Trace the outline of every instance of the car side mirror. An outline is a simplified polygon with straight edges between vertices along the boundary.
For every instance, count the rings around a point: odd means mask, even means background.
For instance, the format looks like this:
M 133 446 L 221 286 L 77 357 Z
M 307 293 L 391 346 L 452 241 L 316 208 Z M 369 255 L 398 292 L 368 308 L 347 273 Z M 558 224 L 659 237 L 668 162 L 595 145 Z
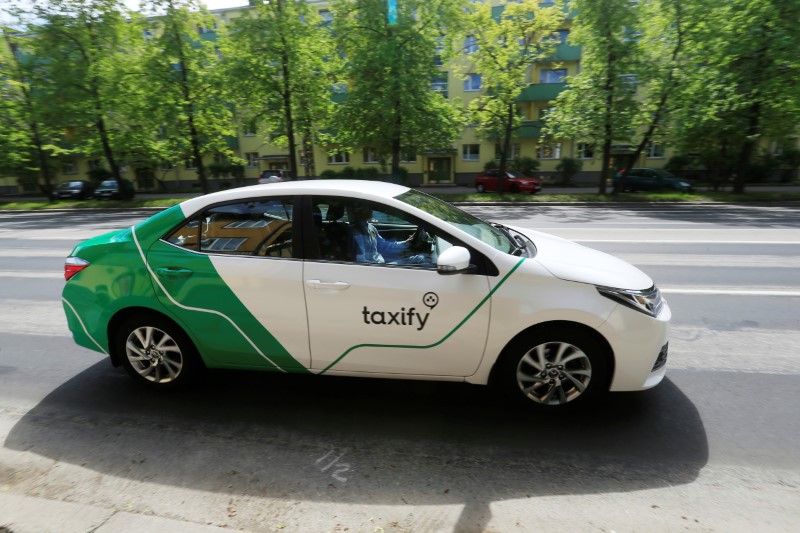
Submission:
M 466 248 L 458 246 L 454 246 L 439 254 L 437 261 L 437 273 L 444 275 L 450 275 L 470 272 L 475 270 L 475 266 L 470 264 L 470 253 Z

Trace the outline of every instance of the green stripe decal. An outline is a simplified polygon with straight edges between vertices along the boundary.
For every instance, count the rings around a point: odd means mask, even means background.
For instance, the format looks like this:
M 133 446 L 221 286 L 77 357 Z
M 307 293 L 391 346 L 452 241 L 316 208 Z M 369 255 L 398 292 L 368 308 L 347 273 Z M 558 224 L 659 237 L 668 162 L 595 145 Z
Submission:
M 319 373 L 320 376 L 325 373 L 342 360 L 346 356 L 353 351 L 360 348 L 370 347 L 375 348 L 392 348 L 415 349 L 427 349 L 435 347 L 443 343 L 464 325 L 491 297 L 519 267 L 526 259 L 522 258 L 482 300 L 477 305 L 467 316 L 439 341 L 428 345 L 396 345 L 374 344 L 362 344 L 356 345 L 348 349 L 334 361 Z

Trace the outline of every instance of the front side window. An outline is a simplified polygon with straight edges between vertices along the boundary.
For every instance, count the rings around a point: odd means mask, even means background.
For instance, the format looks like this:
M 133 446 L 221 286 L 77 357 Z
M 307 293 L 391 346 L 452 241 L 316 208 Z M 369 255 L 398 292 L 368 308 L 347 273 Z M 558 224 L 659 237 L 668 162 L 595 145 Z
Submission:
M 486 244 L 504 253 L 512 253 L 516 245 L 509 240 L 508 236 L 496 227 L 452 205 L 432 196 L 414 190 L 410 190 L 396 197 L 396 198 L 431 215 L 480 240 Z
M 293 246 L 292 227 L 293 211 L 291 198 L 277 198 L 267 200 L 242 202 L 213 207 L 192 218 L 164 239 L 177 246 L 193 251 L 218 254 L 293 258 Z
M 311 202 L 316 236 L 311 256 L 324 261 L 350 262 L 380 265 L 400 265 L 417 268 L 434 268 L 438 254 L 453 245 L 453 240 L 436 229 L 395 208 L 364 200 L 338 197 L 314 197 Z

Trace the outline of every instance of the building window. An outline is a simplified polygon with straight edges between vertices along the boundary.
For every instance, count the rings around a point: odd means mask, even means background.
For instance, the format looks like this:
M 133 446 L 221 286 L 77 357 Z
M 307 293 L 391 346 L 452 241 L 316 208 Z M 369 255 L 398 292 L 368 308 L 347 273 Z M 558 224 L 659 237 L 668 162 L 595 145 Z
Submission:
M 164 162 L 160 164 L 160 169 L 164 171 L 169 171 L 175 169 L 174 165 L 170 162 Z
M 187 170 L 194 170 L 198 167 L 196 167 L 194 158 L 188 158 L 184 163 L 184 168 Z
M 516 160 L 520 158 L 520 153 L 521 145 L 518 143 L 513 143 L 509 145 L 509 151 L 506 156 L 507 160 Z M 499 161 L 501 158 L 501 150 L 502 146 L 498 143 L 499 144 L 495 144 L 495 155 L 494 159 Z
M 478 51 L 478 46 L 476 37 L 472 35 L 466 37 L 464 45 L 464 53 L 466 54 L 473 53 Z
M 73 175 L 78 173 L 78 169 L 74 160 L 61 161 L 61 173 L 64 175 Z
M 553 109 L 552 105 L 547 107 L 542 107 L 537 109 L 537 119 L 540 120 L 546 120 L 549 114 Z
M 417 155 L 415 151 L 410 149 L 402 148 L 401 146 L 400 155 L 400 161 L 406 163 L 415 163 L 417 160 Z
M 593 159 L 595 154 L 595 145 L 592 143 L 579 143 L 577 150 L 579 159 Z
M 379 163 L 380 160 L 375 149 L 373 148 L 366 148 L 364 151 L 364 163 Z
M 464 161 L 480 161 L 480 144 L 464 144 L 462 148 L 462 156 Z
M 632 93 L 636 91 L 637 87 L 637 78 L 636 74 L 624 74 L 619 76 L 622 88 L 624 91 Z
M 439 93 L 443 95 L 444 98 L 448 98 L 449 91 L 448 90 L 448 75 L 445 71 L 444 73 L 439 73 L 434 76 L 432 82 L 432 90 Z
M 542 143 L 537 148 L 537 159 L 560 159 L 561 155 L 561 143 Z
M 350 152 L 341 149 L 328 155 L 328 164 L 346 164 L 350 162 Z
M 257 131 L 255 121 L 249 121 L 244 124 L 243 129 L 243 135 L 246 136 L 255 136 Z
M 481 74 L 467 74 L 467 77 L 464 81 L 464 91 L 481 91 Z
M 647 150 L 647 158 L 664 158 L 665 156 L 664 145 L 659 143 L 649 143 Z
M 98 170 L 102 168 L 102 163 L 101 159 L 92 159 L 88 161 L 88 166 L 89 170 Z
M 259 155 L 258 152 L 246 152 L 245 155 L 247 163 L 247 168 L 256 168 L 260 165 L 258 159 Z
M 540 83 L 544 84 L 557 83 L 563 83 L 567 75 L 567 69 L 545 69 L 540 71 Z
M 437 67 L 443 65 L 443 60 L 442 55 L 444 51 L 443 37 L 437 37 L 437 45 L 435 51 L 434 59 L 434 63 Z

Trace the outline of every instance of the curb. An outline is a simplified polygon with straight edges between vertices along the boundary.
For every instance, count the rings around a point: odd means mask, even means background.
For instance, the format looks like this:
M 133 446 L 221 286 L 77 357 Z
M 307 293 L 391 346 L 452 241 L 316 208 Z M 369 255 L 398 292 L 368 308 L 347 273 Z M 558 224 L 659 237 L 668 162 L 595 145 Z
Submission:
M 238 530 L 174 519 L 104 508 L 91 505 L 4 493 L 0 493 L 0 531 L 10 533 L 136 533 L 144 531 L 151 533 L 227 533 Z

